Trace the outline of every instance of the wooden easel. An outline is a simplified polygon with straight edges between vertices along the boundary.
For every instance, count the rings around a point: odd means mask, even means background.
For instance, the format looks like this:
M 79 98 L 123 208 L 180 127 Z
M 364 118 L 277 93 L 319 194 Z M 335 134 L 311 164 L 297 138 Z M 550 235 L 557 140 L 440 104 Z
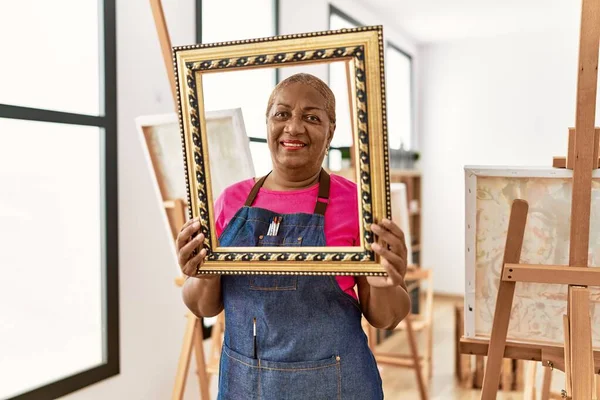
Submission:
M 429 392 L 427 388 L 427 384 L 432 374 L 432 338 L 433 308 L 433 275 L 431 270 L 418 268 L 411 266 L 407 271 L 405 278 L 406 281 L 414 281 L 408 288 L 409 293 L 418 287 L 421 281 L 427 281 L 428 285 L 426 295 L 425 306 L 423 312 L 423 317 L 417 320 L 414 314 L 410 313 L 401 323 L 397 329 L 406 331 L 410 354 L 408 355 L 393 353 L 384 353 L 376 350 L 376 343 L 377 329 L 372 326 L 363 318 L 363 326 L 366 332 L 370 349 L 374 355 L 376 360 L 379 365 L 388 365 L 398 367 L 414 369 L 419 393 L 421 400 L 427 400 Z M 424 356 L 419 355 L 417 340 L 415 333 L 417 331 L 424 331 L 426 338 Z
M 210 376 L 206 363 L 204 351 L 202 321 L 192 313 L 188 311 L 186 315 L 187 320 L 181 352 L 172 395 L 172 400 L 182 400 L 190 364 L 192 349 L 194 349 L 201 399 L 210 400 L 209 386 L 210 382 Z M 151 7 L 170 86 L 175 106 L 177 102 L 177 96 L 174 69 L 171 54 L 172 47 L 162 6 L 161 0 L 150 0 Z M 163 202 L 170 226 L 174 241 L 187 218 L 187 205 L 184 199 L 164 199 L 164 190 L 160 190 L 163 194 Z M 178 286 L 182 287 L 185 281 L 184 276 L 180 276 L 175 279 Z M 214 344 L 215 329 L 213 330 L 213 348 Z M 216 373 L 213 368 L 210 372 Z
M 594 120 L 595 116 L 598 60 L 600 37 L 600 0 L 583 0 L 580 34 L 577 94 L 576 125 L 569 133 L 568 154 L 563 166 L 573 170 L 569 266 L 530 265 L 520 264 L 520 256 L 528 210 L 527 201 L 516 199 L 512 206 L 505 248 L 503 264 L 496 305 L 481 398 L 487 400 L 496 398 L 503 358 L 512 356 L 507 344 L 507 335 L 516 282 L 530 282 L 568 285 L 567 314 L 563 317 L 565 340 L 562 356 L 550 351 L 545 355 L 541 345 L 541 358 L 546 358 L 548 367 L 563 369 L 566 374 L 566 386 L 562 398 L 577 400 L 590 400 L 594 398 L 594 376 L 600 365 L 593 351 L 592 344 L 590 311 L 589 286 L 600 286 L 600 269 L 589 268 L 588 263 L 592 170 L 598 167 L 599 138 Z M 553 163 L 554 167 L 560 167 L 561 159 L 555 158 Z M 526 343 L 518 354 L 522 356 L 527 349 Z
M 172 396 L 172 400 L 182 400 L 184 394 L 191 358 L 192 349 L 194 349 L 201 399 L 206 400 L 210 400 L 210 393 L 209 389 L 210 381 L 210 375 L 208 372 L 204 353 L 202 320 L 198 319 L 194 314 L 189 311 L 185 314 L 187 320 L 181 352 Z M 173 240 L 175 240 L 181 228 L 187 219 L 186 216 L 187 203 L 180 199 L 172 201 L 165 201 L 164 204 L 173 236 Z M 176 280 L 176 284 L 181 288 L 185 281 L 185 277 L 179 276 Z

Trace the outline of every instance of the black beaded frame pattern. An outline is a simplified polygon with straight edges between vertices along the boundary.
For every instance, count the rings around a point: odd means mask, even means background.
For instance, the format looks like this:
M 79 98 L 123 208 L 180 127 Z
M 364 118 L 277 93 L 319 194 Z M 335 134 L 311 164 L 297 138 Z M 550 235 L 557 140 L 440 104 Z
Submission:
M 300 34 L 286 35 L 238 41 L 173 47 L 173 58 L 177 88 L 178 112 L 185 167 L 188 204 L 196 206 L 201 223 L 201 231 L 205 237 L 203 246 L 207 251 L 207 262 L 212 265 L 227 264 L 234 262 L 265 262 L 272 261 L 289 263 L 294 262 L 333 263 L 374 263 L 375 255 L 370 246 L 374 241 L 374 234 L 369 227 L 373 220 L 371 169 L 369 149 L 369 137 L 366 80 L 368 67 L 365 63 L 365 50 L 363 45 L 292 51 L 266 54 L 257 54 L 234 58 L 212 59 L 202 59 L 185 63 L 185 70 L 181 71 L 177 62 L 177 54 L 182 51 L 288 39 L 305 38 L 352 32 L 376 31 L 378 35 L 381 93 L 383 149 L 384 162 L 385 211 L 387 218 L 391 218 L 391 204 L 387 128 L 385 98 L 385 85 L 383 33 L 381 26 L 377 26 Z M 197 96 L 197 72 L 267 66 L 280 67 L 312 61 L 340 61 L 349 58 L 353 59 L 355 92 L 358 134 L 358 170 L 360 174 L 359 188 L 362 213 L 361 225 L 364 239 L 362 251 L 338 252 L 304 251 L 299 246 L 297 251 L 266 252 L 258 246 L 255 251 L 241 252 L 212 252 L 211 247 L 211 231 L 206 179 L 208 172 L 206 163 L 203 156 L 204 146 L 201 133 L 200 111 Z M 251 271 L 233 271 L 215 270 L 206 265 L 196 273 L 243 274 L 346 275 L 385 275 L 385 272 L 359 272 L 337 271 L 333 272 L 267 271 L 252 268 Z M 189 145 L 193 150 L 194 170 L 197 189 L 195 203 L 192 199 L 187 149 Z M 186 143 L 182 98 L 184 94 L 187 98 L 191 135 L 194 143 Z M 185 78 L 185 87 L 180 86 L 180 76 Z M 189 207 L 189 217 L 193 218 L 193 208 Z

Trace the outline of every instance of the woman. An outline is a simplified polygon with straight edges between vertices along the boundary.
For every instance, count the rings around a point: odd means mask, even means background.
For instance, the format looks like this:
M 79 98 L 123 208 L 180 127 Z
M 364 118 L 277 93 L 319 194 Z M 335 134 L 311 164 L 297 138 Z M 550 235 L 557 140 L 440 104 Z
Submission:
M 388 277 L 270 276 L 197 276 L 196 271 L 206 255 L 205 249 L 192 256 L 204 239 L 202 233 L 191 239 L 199 229 L 199 221 L 191 220 L 183 227 L 177 239 L 179 262 L 184 274 L 198 279 L 187 279 L 183 289 L 184 304 L 198 317 L 212 317 L 225 310 L 225 330 L 219 381 L 219 399 L 382 399 L 383 393 L 379 372 L 361 326 L 362 313 L 373 326 L 391 330 L 409 313 L 410 301 L 404 281 L 406 269 L 406 249 L 402 231 L 393 222 L 385 220 L 371 227 L 388 245 L 386 249 L 374 243 L 373 250 L 381 255 Z M 234 184 L 225 190 L 215 203 L 216 228 L 221 246 L 350 246 L 359 244 L 359 223 L 357 215 L 357 186 L 342 177 L 325 173 L 321 168 L 335 129 L 335 97 L 325 83 L 312 75 L 296 74 L 279 83 L 271 94 L 266 111 L 268 140 L 273 166 L 272 172 L 257 181 L 253 179 Z M 269 228 L 275 217 L 281 223 L 275 231 Z

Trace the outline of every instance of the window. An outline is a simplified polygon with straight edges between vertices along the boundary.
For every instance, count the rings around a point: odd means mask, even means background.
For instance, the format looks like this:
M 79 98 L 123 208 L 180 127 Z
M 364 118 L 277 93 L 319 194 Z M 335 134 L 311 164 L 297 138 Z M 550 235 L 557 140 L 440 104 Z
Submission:
M 329 65 L 329 85 L 336 98 L 336 131 L 331 144 L 332 148 L 349 147 L 352 145 L 352 128 L 350 120 L 350 107 L 348 95 L 348 87 L 345 63 L 333 63 Z M 330 8 L 330 14 L 329 29 L 334 30 L 359 27 L 363 25 L 332 6 Z
M 0 375 L 0 398 L 23 399 L 57 398 L 117 374 L 119 370 L 117 182 L 115 0 L 76 2 L 27 2 L 11 2 L 10 12 L 0 13 L 0 36 L 11 39 L 3 41 L 3 50 L 12 57 L 0 67 L 0 255 Z
M 203 77 L 203 86 L 206 111 L 236 108 L 242 108 L 245 128 L 251 142 L 250 147 L 255 166 L 256 176 L 262 176 L 271 170 L 270 154 L 266 142 L 265 110 L 270 93 L 279 80 L 278 70 L 273 68 L 261 69 L 222 73 L 208 74 Z M 206 43 L 223 42 L 278 35 L 278 0 L 254 0 L 242 1 L 234 0 L 204 1 L 198 0 L 197 5 L 197 43 Z M 243 87 L 244 91 L 235 90 Z
M 412 149 L 413 120 L 412 97 L 412 58 L 407 54 L 391 43 L 388 43 L 386 49 L 386 71 L 387 117 L 388 126 L 389 144 L 392 149 L 398 149 L 402 148 L 407 151 Z
M 413 123 L 412 94 L 412 57 L 391 43 L 387 43 L 385 56 L 387 117 L 389 142 L 390 148 L 410 150 L 412 145 Z M 341 101 L 337 108 L 338 120 L 336 135 L 332 143 L 332 147 L 341 147 L 350 146 L 352 142 L 350 122 L 349 105 Z M 330 65 L 329 70 L 329 84 L 337 98 L 346 98 L 347 89 L 346 76 L 343 65 Z M 364 25 L 336 8 L 330 5 L 330 18 L 329 25 L 330 29 L 354 28 Z

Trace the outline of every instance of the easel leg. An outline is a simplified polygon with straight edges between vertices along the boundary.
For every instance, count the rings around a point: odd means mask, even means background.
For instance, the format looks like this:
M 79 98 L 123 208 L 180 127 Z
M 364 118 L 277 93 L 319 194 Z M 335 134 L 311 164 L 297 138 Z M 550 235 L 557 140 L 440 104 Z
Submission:
M 183 400 L 184 391 L 188 373 L 191 355 L 193 339 L 197 318 L 190 312 L 187 313 L 187 322 L 183 342 L 178 368 L 177 370 L 175 384 L 172 396 L 172 400 Z
M 505 347 L 516 283 L 512 282 L 504 281 L 500 278 L 493 323 L 493 328 L 489 345 L 487 361 L 484 377 L 482 396 L 482 400 L 491 400 L 496 399 Z M 502 270 L 503 273 L 506 263 L 519 263 L 523 240 L 528 210 L 528 203 L 522 200 L 515 200 L 512 206 L 509 223 Z M 499 276 L 503 276 L 502 272 Z
M 544 370 L 543 380 L 542 387 L 541 396 L 541 400 L 549 400 L 550 398 L 550 393 L 552 378 L 552 373 L 553 369 L 549 367 L 545 367 Z
M 505 358 L 504 360 L 503 358 L 502 369 L 502 390 L 505 391 L 510 391 L 512 388 L 513 375 L 512 366 L 512 360 L 507 358 Z
M 427 393 L 427 389 L 425 385 L 424 374 L 423 368 L 420 365 L 415 333 L 414 332 L 412 324 L 412 314 L 409 314 L 405 319 L 408 341 L 410 348 L 411 354 L 413 358 L 413 365 L 415 370 L 419 392 L 422 400 L 426 400 L 428 397 Z
M 426 339 L 425 350 L 425 358 L 427 361 L 427 376 L 428 380 L 432 378 L 433 372 L 433 273 L 431 270 L 429 273 L 429 277 L 427 281 L 426 309 L 426 319 L 428 327 L 425 330 Z
M 524 389 L 524 395 L 523 400 L 536 400 L 536 382 L 537 362 L 531 362 L 531 361 L 526 364 L 525 374 L 526 373 Z
M 590 310 L 589 289 L 585 287 L 570 286 L 569 291 L 569 310 L 571 322 L 570 332 L 571 342 L 571 368 L 573 380 L 573 400 L 581 400 L 592 399 L 592 395 L 594 383 L 594 367 L 592 361 L 592 348 L 591 329 Z
M 200 319 L 196 319 L 195 327 L 193 337 L 193 342 L 197 367 L 197 372 L 199 380 L 200 390 L 200 395 L 201 399 L 206 400 L 210 400 L 209 385 L 210 381 L 206 369 L 206 363 L 204 350 L 203 343 L 203 336 L 202 323 Z
M 565 391 L 568 398 L 572 395 L 572 388 L 571 365 L 571 357 L 570 330 L 569 319 L 568 315 L 563 315 L 564 342 L 565 377 Z

